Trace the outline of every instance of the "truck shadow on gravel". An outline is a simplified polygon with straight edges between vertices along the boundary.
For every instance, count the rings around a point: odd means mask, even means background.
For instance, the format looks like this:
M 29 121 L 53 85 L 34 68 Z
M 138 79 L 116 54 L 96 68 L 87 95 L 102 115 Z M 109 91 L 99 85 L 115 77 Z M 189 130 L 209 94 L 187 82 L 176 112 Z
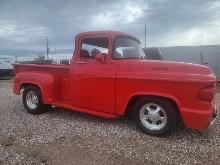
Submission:
M 48 115 L 51 115 L 51 117 L 55 117 L 65 119 L 69 121 L 69 120 L 73 120 L 77 118 L 80 121 L 85 121 L 90 123 L 93 125 L 97 125 L 101 124 L 105 125 L 109 125 L 112 127 L 116 127 L 123 128 L 131 132 L 135 132 L 142 135 L 143 136 L 150 137 L 154 137 L 156 136 L 149 135 L 144 133 L 138 128 L 136 124 L 133 120 L 132 117 L 127 115 L 116 119 L 107 119 L 98 117 L 83 113 L 72 111 L 67 109 L 57 108 L 51 108 L 51 110 L 45 113 Z M 194 140 L 198 141 L 198 137 L 203 139 L 207 139 L 202 143 L 206 142 L 208 142 L 211 140 L 207 140 L 211 137 L 212 132 L 214 128 L 209 128 L 208 130 L 201 132 L 194 130 L 185 128 L 183 124 L 184 123 L 179 123 L 176 128 L 174 132 L 170 135 L 157 137 L 157 138 L 170 139 L 185 139 L 186 137 L 190 137 L 189 140 L 193 142 Z

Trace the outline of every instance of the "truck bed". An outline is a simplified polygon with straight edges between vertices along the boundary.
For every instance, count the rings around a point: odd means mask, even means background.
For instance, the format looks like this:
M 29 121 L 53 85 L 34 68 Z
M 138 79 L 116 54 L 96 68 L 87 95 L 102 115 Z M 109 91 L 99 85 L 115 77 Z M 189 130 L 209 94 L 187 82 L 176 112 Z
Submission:
M 55 64 L 23 64 L 15 63 L 14 66 L 15 77 L 18 74 L 23 74 L 22 79 L 23 79 L 28 82 L 28 76 L 23 76 L 26 75 L 37 76 L 41 74 L 44 75 L 49 75 L 51 76 L 53 80 L 53 84 L 51 88 L 53 89 L 54 96 L 51 101 L 68 100 L 70 99 L 70 88 L 69 77 L 70 67 L 69 65 Z M 44 81 L 41 83 L 46 84 L 47 79 L 43 79 L 40 81 Z M 58 98 L 56 97 L 59 96 Z
M 69 65 L 55 64 L 26 64 L 16 63 L 12 65 L 14 65 L 15 75 L 17 72 L 26 71 L 40 71 L 53 72 L 54 74 L 54 71 L 66 71 L 68 70 L 69 72 L 70 67 Z

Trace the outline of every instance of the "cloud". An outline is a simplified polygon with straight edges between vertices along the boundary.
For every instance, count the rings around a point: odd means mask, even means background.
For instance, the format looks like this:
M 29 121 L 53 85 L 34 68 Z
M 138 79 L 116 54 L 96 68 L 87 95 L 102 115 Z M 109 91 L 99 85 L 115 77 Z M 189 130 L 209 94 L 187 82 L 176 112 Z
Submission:
M 78 1 L 66 0 L 61 1 L 54 0 L 52 4 L 50 0 L 40 0 L 36 1 L 22 0 L 0 0 L 0 48 L 16 48 L 39 49 L 45 48 L 46 38 L 49 38 L 51 49 L 68 48 L 72 48 L 75 35 L 79 32 L 91 30 L 116 30 L 130 33 L 143 41 L 144 39 L 144 24 L 147 23 L 147 42 L 148 46 L 160 46 L 183 45 L 208 44 L 219 44 L 220 33 L 219 35 L 220 28 L 219 24 L 220 20 L 220 2 L 217 0 L 197 0 L 187 1 L 165 0 L 114 0 L 110 1 L 106 0 L 82 0 Z
M 141 6 L 137 4 L 127 4 L 121 3 L 123 4 L 117 5 L 116 7 L 106 10 L 108 11 L 101 12 L 93 16 L 92 17 L 91 22 L 92 20 L 93 24 L 97 24 L 98 22 L 98 26 L 103 27 L 113 26 L 117 26 L 117 24 L 130 24 L 135 22 L 140 18 L 144 16 L 146 17 L 146 15 L 144 15 L 144 10 L 148 9 L 147 8 L 147 5 L 143 6 Z
M 220 34 L 220 30 L 219 32 L 220 26 L 220 22 L 214 22 L 208 23 L 205 25 L 198 27 L 196 26 L 191 28 L 185 29 L 172 29 L 174 30 L 170 32 L 166 34 L 165 34 L 159 39 L 154 43 L 151 44 L 153 45 L 173 46 L 182 45 L 180 46 L 186 45 L 184 46 L 197 45 L 210 45 L 219 44 L 220 42 L 219 38 Z

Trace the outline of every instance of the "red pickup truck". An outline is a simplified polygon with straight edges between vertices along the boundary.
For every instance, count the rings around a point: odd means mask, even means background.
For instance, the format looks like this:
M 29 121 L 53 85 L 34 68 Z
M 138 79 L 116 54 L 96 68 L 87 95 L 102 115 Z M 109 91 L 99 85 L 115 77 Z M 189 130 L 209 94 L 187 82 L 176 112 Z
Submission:
M 216 85 L 216 78 L 212 70 L 205 66 L 185 63 L 155 60 L 147 59 L 143 51 L 140 46 L 140 41 L 136 38 L 123 32 L 103 31 L 98 31 L 94 32 L 86 32 L 78 34 L 75 41 L 75 50 L 70 65 L 36 64 L 14 64 L 14 71 L 15 75 L 14 86 L 14 93 L 18 95 L 23 92 L 23 103 L 25 108 L 29 113 L 38 114 L 46 111 L 51 105 L 107 118 L 117 118 L 130 112 L 138 126 L 146 133 L 154 135 L 161 135 L 170 134 L 174 129 L 178 121 L 182 121 L 185 127 L 200 130 L 207 129 L 212 120 L 212 117 L 216 117 L 217 111 L 214 100 Z

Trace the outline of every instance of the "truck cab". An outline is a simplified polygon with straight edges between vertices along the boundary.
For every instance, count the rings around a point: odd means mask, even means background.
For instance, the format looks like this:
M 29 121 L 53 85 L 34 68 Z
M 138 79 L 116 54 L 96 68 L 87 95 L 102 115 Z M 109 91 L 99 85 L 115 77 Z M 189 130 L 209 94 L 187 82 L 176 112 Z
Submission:
M 41 113 L 45 111 L 52 105 L 107 118 L 117 118 L 127 113 L 131 113 L 138 126 L 146 133 L 157 135 L 162 135 L 171 133 L 179 120 L 183 121 L 186 127 L 201 130 L 206 129 L 209 125 L 212 117 L 216 117 L 216 107 L 214 101 L 216 78 L 211 69 L 200 65 L 156 60 L 149 60 L 145 55 L 140 45 L 140 41 L 136 38 L 126 33 L 109 31 L 97 31 L 95 32 L 85 32 L 77 35 L 75 41 L 75 50 L 70 65 L 38 64 L 14 64 L 15 79 L 14 86 L 14 93 L 19 94 L 23 91 L 23 104 L 27 111 L 33 114 Z

